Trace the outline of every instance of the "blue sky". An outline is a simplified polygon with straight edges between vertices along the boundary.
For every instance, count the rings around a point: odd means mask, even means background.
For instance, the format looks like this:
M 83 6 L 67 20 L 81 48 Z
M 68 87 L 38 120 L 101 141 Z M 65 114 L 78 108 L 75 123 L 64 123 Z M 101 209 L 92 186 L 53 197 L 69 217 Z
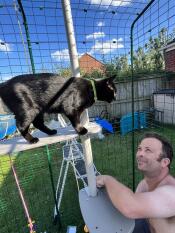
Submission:
M 146 5 L 150 1 L 144 0 L 127 0 L 123 1 L 115 0 L 72 0 L 71 4 L 75 33 L 77 44 L 77 48 L 79 56 L 87 52 L 96 58 L 105 62 L 110 62 L 116 56 L 123 54 L 128 54 L 130 49 L 130 28 L 131 24 L 138 14 Z M 37 72 L 46 71 L 52 71 L 69 66 L 69 56 L 63 14 L 60 1 L 56 0 L 34 0 L 36 1 L 23 0 L 22 2 L 27 18 L 35 66 Z M 25 73 L 31 72 L 30 61 L 26 41 L 26 37 L 21 12 L 13 5 L 17 1 L 9 0 L 2 0 L 0 6 L 0 35 L 0 79 L 7 79 L 15 75 Z M 144 45 L 150 36 L 157 36 L 159 30 L 163 27 L 168 28 L 168 35 L 173 33 L 175 19 L 174 15 L 175 9 L 175 4 L 174 0 L 156 0 L 155 2 L 145 15 L 141 18 L 136 26 L 134 33 L 134 38 L 135 48 Z

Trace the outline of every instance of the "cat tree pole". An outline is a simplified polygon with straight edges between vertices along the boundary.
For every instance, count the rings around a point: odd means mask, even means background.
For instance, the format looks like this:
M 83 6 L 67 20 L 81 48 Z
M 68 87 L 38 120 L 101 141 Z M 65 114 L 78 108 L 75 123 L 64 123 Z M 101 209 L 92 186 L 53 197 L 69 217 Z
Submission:
M 62 0 L 62 6 L 66 31 L 68 43 L 71 66 L 72 72 L 75 77 L 78 78 L 80 77 L 80 70 L 79 65 L 78 56 L 74 31 L 72 16 L 71 11 L 70 0 Z M 85 158 L 85 163 L 87 175 L 88 183 L 88 192 L 90 196 L 96 196 L 96 182 L 94 169 L 93 165 L 93 161 L 91 145 L 90 138 L 87 134 L 86 136 L 81 136 L 81 141 L 82 141 Z M 83 125 L 85 125 L 89 123 L 88 111 L 87 110 L 81 115 L 83 115 L 81 120 Z
M 90 233 L 114 233 L 118 232 L 129 233 L 133 232 L 134 224 L 133 220 L 128 219 L 121 215 L 114 207 L 106 194 L 105 190 L 100 190 L 97 196 L 96 182 L 94 169 L 93 162 L 92 152 L 90 138 L 88 134 L 85 136 L 81 136 L 81 140 L 83 145 L 83 149 L 85 158 L 85 163 L 88 182 L 88 191 L 82 188 L 79 192 L 79 201 L 82 214 L 85 222 L 87 226 Z M 78 59 L 78 55 L 76 46 L 76 42 L 74 34 L 73 22 L 71 12 L 70 0 L 62 0 L 62 6 L 64 15 L 64 19 L 66 30 L 69 49 L 69 53 L 70 57 L 72 72 L 75 77 L 78 78 L 80 77 L 80 72 Z M 82 121 L 83 124 L 88 124 L 89 122 L 88 112 L 85 111 Z

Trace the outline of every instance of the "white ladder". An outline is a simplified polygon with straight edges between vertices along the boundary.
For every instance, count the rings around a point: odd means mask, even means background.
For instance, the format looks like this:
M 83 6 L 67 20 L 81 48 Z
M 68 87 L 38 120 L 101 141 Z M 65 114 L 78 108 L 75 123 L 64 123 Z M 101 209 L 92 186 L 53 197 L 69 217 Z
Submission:
M 84 187 L 87 187 L 87 176 L 85 166 L 82 143 L 77 142 L 76 138 L 71 140 L 67 141 L 65 145 L 62 147 L 62 151 L 63 157 L 60 170 L 56 189 L 57 208 L 56 210 L 56 205 L 54 208 L 54 221 L 56 221 L 57 217 L 57 209 L 60 210 L 60 207 L 63 195 L 66 180 L 68 172 L 69 166 L 70 165 L 72 165 L 77 184 L 78 189 L 79 189 L 78 180 L 82 180 Z M 58 121 L 60 122 L 61 126 L 61 127 L 65 127 L 68 125 L 60 114 L 58 114 Z M 94 164 L 94 171 L 96 175 L 97 175 L 101 174 L 99 173 Z

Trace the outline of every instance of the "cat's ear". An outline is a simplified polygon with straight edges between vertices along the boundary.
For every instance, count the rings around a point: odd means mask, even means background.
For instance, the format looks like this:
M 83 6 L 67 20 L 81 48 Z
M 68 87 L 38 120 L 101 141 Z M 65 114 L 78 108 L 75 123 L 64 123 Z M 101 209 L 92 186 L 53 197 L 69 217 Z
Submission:
M 112 76 L 107 79 L 107 83 L 113 82 L 116 77 L 116 75 L 114 75 Z
M 115 81 L 114 80 L 116 77 L 116 75 L 114 75 L 109 78 L 111 81 Z

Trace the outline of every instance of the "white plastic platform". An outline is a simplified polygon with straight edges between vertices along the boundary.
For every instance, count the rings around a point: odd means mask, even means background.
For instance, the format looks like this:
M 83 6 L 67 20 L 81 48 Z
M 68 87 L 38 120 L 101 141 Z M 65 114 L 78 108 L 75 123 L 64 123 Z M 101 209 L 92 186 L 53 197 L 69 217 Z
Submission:
M 46 145 L 53 144 L 59 142 L 61 142 L 73 139 L 74 138 L 78 137 L 78 134 L 77 134 L 72 126 L 67 126 L 69 127 L 62 128 L 58 128 L 57 131 L 57 135 L 52 136 L 48 136 L 48 135 L 40 131 L 38 131 L 32 134 L 34 136 L 39 137 L 39 142 L 38 142 L 35 144 L 30 144 L 22 137 L 21 136 L 12 138 L 7 140 L 4 140 L 0 141 L 0 155 L 14 153 L 31 149 L 39 147 Z M 91 134 L 95 134 L 100 132 L 101 131 L 101 127 L 97 124 L 93 122 L 91 122 L 87 125 L 84 126 L 88 129 L 88 133 Z
M 85 188 L 79 191 L 79 201 L 82 214 L 84 220 L 86 225 L 87 226 L 90 233 L 132 233 L 135 225 L 135 221 L 131 219 L 129 219 L 125 217 L 114 207 L 109 199 L 105 190 L 106 189 L 99 189 L 97 194 L 98 195 L 94 197 L 88 196 L 88 195 Z

